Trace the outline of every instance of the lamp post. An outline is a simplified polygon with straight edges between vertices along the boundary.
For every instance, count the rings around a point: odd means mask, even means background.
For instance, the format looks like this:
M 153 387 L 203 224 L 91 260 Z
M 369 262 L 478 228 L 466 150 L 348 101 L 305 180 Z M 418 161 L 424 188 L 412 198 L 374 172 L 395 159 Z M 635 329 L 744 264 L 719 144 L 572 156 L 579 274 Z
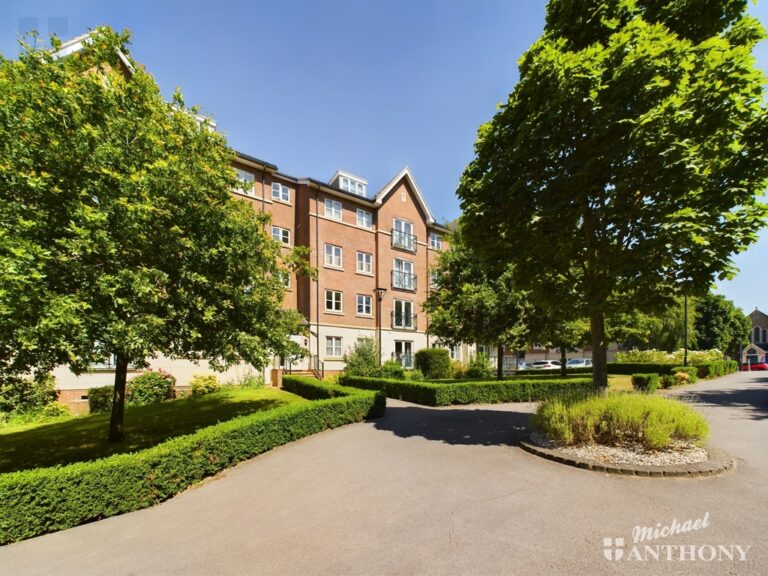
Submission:
M 378 356 L 379 366 L 383 365 L 382 364 L 381 337 L 382 326 L 381 315 L 381 303 L 385 294 L 387 290 L 386 288 L 378 287 L 374 289 L 375 297 L 376 295 L 377 307 L 377 311 L 376 315 L 377 319 L 377 342 Z

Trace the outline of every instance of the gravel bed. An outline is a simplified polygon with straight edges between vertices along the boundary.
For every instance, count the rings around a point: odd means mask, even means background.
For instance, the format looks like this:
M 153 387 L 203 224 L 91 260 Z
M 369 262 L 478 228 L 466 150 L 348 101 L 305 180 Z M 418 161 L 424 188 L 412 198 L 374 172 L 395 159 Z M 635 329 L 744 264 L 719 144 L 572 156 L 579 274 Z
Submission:
M 703 448 L 684 442 L 675 442 L 668 448 L 656 451 L 646 450 L 642 445 L 610 446 L 585 444 L 576 446 L 561 446 L 539 432 L 533 432 L 530 439 L 533 443 L 548 449 L 555 450 L 567 456 L 590 459 L 600 463 L 620 465 L 622 464 L 652 466 L 673 466 L 690 464 L 704 461 L 708 459 L 708 454 Z

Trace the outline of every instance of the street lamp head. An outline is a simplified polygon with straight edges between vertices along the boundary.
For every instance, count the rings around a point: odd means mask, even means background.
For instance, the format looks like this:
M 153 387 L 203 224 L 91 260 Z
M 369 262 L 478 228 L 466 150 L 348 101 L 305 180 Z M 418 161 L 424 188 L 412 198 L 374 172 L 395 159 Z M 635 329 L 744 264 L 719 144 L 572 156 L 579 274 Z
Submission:
M 382 300 L 387 290 L 386 288 L 379 287 L 374 289 L 374 292 L 376 296 L 378 301 Z

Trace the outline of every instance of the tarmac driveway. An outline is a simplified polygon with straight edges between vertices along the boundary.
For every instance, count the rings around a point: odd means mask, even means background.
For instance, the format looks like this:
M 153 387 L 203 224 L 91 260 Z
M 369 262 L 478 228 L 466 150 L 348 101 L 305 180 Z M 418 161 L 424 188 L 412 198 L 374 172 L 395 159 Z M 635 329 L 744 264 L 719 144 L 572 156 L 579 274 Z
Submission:
M 572 468 L 528 454 L 515 445 L 526 429 L 532 403 L 433 409 L 390 400 L 385 418 L 323 433 L 274 450 L 226 472 L 159 506 L 0 548 L 1 575 L 52 574 L 93 575 L 326 574 L 473 574 L 767 574 L 768 566 L 768 375 L 742 373 L 681 389 L 711 421 L 712 442 L 738 459 L 737 470 L 719 477 L 694 479 L 627 478 Z M 707 528 L 647 543 L 663 546 L 660 559 L 629 557 L 635 525 L 657 527 L 707 516 Z M 723 553 L 737 545 L 747 552 L 744 562 Z M 624 538 L 624 548 L 605 544 L 604 538 Z M 612 559 L 622 550 L 622 560 L 607 560 L 604 548 Z M 672 560 L 664 555 L 674 549 Z

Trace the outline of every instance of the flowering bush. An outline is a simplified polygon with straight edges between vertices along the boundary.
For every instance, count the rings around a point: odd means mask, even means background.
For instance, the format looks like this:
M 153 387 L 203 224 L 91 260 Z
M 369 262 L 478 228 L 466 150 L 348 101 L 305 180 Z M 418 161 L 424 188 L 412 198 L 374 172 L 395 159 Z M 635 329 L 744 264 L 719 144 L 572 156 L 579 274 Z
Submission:
M 682 348 L 672 353 L 654 349 L 648 350 L 638 350 L 634 349 L 629 351 L 617 352 L 616 357 L 616 362 L 623 363 L 630 363 L 683 364 L 685 352 Z M 690 364 L 705 363 L 724 360 L 724 356 L 723 352 L 717 349 L 700 351 L 688 350 L 688 359 Z

